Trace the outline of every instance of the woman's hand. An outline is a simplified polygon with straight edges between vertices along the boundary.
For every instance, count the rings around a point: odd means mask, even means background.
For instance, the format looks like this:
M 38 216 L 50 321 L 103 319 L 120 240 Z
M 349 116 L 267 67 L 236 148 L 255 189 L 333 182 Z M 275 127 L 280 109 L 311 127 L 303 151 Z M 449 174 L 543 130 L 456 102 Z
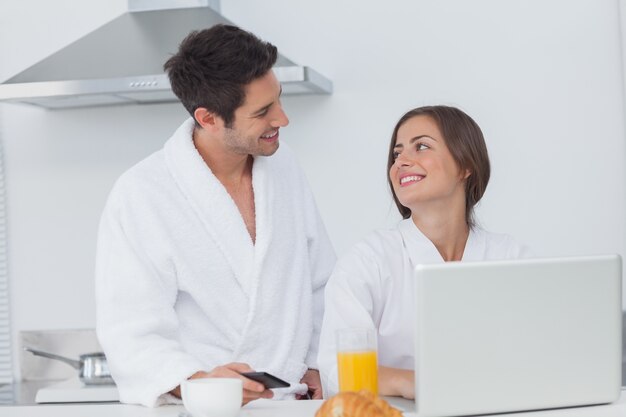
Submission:
M 415 388 L 414 371 L 397 368 L 385 367 L 380 366 L 378 369 L 379 387 L 379 394 L 383 396 L 400 396 L 409 399 L 414 399 L 415 395 Z

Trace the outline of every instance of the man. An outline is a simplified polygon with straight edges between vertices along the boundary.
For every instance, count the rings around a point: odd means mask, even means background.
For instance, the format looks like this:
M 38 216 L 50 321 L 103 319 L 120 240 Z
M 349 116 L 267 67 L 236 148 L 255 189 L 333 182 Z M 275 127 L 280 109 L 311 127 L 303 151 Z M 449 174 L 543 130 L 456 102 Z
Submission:
M 185 121 L 161 149 L 122 175 L 110 194 L 100 224 L 96 268 L 97 332 L 123 402 L 153 406 L 178 400 L 182 380 L 201 377 L 235 377 L 243 379 L 244 403 L 259 398 L 304 396 L 309 390 L 315 398 L 323 398 L 316 361 L 323 302 L 323 289 L 336 259 L 306 181 L 289 149 L 279 146 L 279 129 L 289 123 L 280 103 L 281 87 L 271 69 L 276 60 L 277 48 L 234 26 L 221 25 L 190 34 L 165 65 L 172 88 L 192 117 Z M 254 370 L 267 371 L 291 383 L 292 388 L 278 394 L 239 374 Z

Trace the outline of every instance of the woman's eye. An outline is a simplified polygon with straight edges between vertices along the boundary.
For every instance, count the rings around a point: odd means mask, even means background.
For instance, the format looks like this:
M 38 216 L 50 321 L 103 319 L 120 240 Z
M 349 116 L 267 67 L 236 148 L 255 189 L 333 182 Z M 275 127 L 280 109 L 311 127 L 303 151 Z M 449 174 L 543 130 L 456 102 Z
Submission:
M 394 160 L 398 158 L 399 154 L 399 152 L 395 151 L 394 151 L 392 155 Z
M 425 144 L 421 143 L 418 143 L 416 146 L 417 151 L 426 150 L 424 149 L 429 149 L 429 146 Z

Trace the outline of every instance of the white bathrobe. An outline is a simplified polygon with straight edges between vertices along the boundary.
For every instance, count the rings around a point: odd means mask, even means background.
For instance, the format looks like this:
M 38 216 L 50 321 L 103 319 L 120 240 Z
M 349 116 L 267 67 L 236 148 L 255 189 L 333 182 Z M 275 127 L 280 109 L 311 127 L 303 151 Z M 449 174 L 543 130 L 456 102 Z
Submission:
M 273 156 L 255 158 L 252 171 L 256 216 L 256 244 L 251 238 L 235 203 L 201 158 L 192 141 L 193 119 L 187 119 L 162 148 L 120 176 L 109 197 L 100 223 L 96 269 L 97 332 L 123 402 L 153 406 L 177 400 L 167 393 L 195 372 L 231 362 L 246 362 L 256 370 L 270 372 L 291 383 L 293 388 L 277 393 L 276 397 L 291 397 L 307 388 L 298 382 L 308 368 L 317 368 L 316 358 L 323 307 L 323 289 L 335 261 L 335 256 L 306 181 L 291 152 L 283 143 Z
M 339 260 L 326 287 L 325 310 L 318 357 L 325 397 L 332 396 L 338 389 L 335 331 L 339 329 L 357 327 L 374 329 L 377 335 L 379 365 L 397 368 L 414 369 L 414 342 L 415 322 L 414 271 L 417 264 L 440 263 L 445 262 L 434 245 L 416 226 L 410 218 L 400 222 L 395 229 L 377 231 L 360 242 Z M 528 249 L 518 244 L 508 235 L 490 233 L 478 228 L 470 231 L 462 259 L 464 261 L 493 260 L 529 257 Z

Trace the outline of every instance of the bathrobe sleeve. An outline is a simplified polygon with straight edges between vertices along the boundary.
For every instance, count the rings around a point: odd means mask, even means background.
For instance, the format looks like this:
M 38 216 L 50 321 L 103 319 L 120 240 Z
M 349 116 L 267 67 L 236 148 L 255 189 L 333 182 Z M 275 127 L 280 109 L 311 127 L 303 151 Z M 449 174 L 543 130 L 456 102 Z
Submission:
M 336 256 L 322 220 L 315 203 L 312 193 L 307 189 L 305 197 L 307 208 L 308 206 L 311 214 L 309 224 L 310 226 L 308 244 L 311 274 L 313 297 L 313 330 L 309 350 L 305 361 L 309 369 L 319 369 L 317 358 L 322 322 L 324 311 L 324 290 L 336 261 Z
M 338 386 L 335 333 L 338 329 L 349 328 L 370 328 L 376 332 L 377 326 L 375 319 L 379 314 L 379 308 L 383 292 L 379 256 L 365 244 L 361 242 L 338 261 L 328 282 L 325 291 L 325 309 L 321 333 L 318 358 L 325 399 L 338 392 Z
M 109 366 L 120 393 L 120 401 L 127 403 L 137 403 L 152 407 L 168 402 L 178 402 L 175 398 L 167 393 L 192 374 L 202 369 L 202 364 L 182 349 L 177 340 L 178 322 L 174 309 L 177 295 L 177 286 L 174 268 L 163 261 L 157 263 L 153 252 L 163 249 L 159 247 L 159 237 L 151 235 L 149 224 L 155 220 L 141 211 L 135 213 L 119 195 L 125 192 L 118 187 L 113 191 L 105 208 L 100 224 L 96 265 L 97 333 L 101 344 L 106 353 Z M 149 251 L 146 247 L 146 242 L 150 242 Z

